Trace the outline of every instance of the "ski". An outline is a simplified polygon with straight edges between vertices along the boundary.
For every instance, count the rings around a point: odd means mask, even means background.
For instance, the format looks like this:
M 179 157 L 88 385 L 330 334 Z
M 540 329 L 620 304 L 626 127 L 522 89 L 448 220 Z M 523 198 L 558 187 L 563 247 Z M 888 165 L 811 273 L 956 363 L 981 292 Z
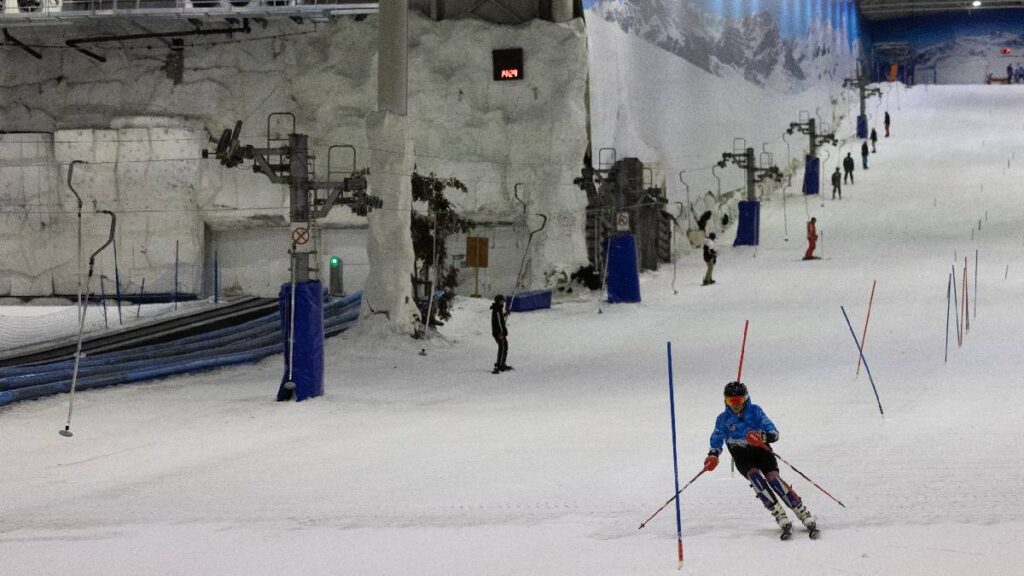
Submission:
M 820 532 L 820 530 L 815 527 L 809 527 L 808 530 L 808 535 L 810 539 L 814 540 L 818 539 Z
M 783 528 L 781 533 L 779 537 L 780 537 L 781 540 L 789 540 L 792 536 L 792 528 L 790 527 L 787 527 Z

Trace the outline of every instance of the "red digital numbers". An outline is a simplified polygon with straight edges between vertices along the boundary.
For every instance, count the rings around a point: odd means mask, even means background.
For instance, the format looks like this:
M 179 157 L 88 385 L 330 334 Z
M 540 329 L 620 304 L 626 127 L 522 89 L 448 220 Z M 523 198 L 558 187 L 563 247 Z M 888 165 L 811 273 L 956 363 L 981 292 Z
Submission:
M 515 79 L 519 78 L 519 70 L 514 68 L 510 69 L 502 69 L 500 72 L 500 79 Z

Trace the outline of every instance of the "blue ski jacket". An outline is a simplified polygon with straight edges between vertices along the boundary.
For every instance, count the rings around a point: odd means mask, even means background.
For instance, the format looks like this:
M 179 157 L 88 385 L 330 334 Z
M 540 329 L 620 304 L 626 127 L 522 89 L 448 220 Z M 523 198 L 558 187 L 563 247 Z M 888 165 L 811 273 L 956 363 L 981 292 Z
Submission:
M 751 430 L 765 433 L 768 442 L 773 442 L 779 439 L 779 433 L 775 425 L 767 416 L 761 407 L 751 403 L 748 397 L 746 405 L 740 413 L 735 413 L 728 407 L 717 417 L 714 430 L 710 438 L 710 449 L 709 454 L 720 454 L 723 447 L 723 442 L 728 445 L 743 447 L 747 447 L 746 435 Z

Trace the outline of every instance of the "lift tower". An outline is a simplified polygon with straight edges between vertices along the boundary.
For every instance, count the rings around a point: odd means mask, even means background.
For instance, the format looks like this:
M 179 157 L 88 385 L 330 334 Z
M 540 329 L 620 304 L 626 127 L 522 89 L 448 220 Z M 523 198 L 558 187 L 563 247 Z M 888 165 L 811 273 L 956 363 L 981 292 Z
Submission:
M 856 133 L 858 138 L 863 139 L 868 138 L 868 132 L 866 112 L 866 99 L 873 95 L 881 96 L 881 89 L 877 87 L 868 88 L 869 82 L 866 76 L 858 64 L 858 73 L 856 78 L 847 78 L 843 80 L 843 88 L 857 88 L 859 95 L 859 114 L 857 118 L 857 129 Z
M 267 146 L 262 148 L 239 144 L 242 121 L 236 122 L 234 129 L 225 129 L 217 142 L 215 154 L 223 166 L 231 168 L 251 159 L 253 171 L 264 175 L 273 183 L 286 185 L 289 189 L 290 266 L 292 279 L 281 290 L 281 316 L 287 336 L 286 349 L 286 371 L 277 400 L 309 398 L 323 394 L 323 364 L 322 291 L 319 279 L 320 228 L 318 221 L 326 217 L 334 205 L 349 205 L 356 214 L 366 216 L 372 209 L 381 207 L 381 200 L 367 193 L 367 170 L 356 170 L 355 147 L 344 145 L 330 146 L 327 153 L 327 181 L 316 180 L 313 175 L 307 135 L 295 132 L 295 116 L 290 113 L 271 113 L 267 119 Z M 332 181 L 331 152 L 337 149 L 349 149 L 352 154 L 351 169 L 344 172 L 348 177 Z M 271 146 L 271 120 L 276 117 L 291 118 L 291 128 L 285 145 Z
M 777 166 L 759 167 L 756 162 L 753 147 L 747 147 L 743 153 L 724 152 L 717 166 L 723 169 L 730 162 L 746 171 L 747 200 L 739 202 L 739 215 L 736 238 L 733 245 L 759 245 L 759 202 L 756 198 L 755 187 L 756 183 L 769 179 L 780 183 L 782 179 L 782 172 Z
M 798 131 L 809 136 L 809 151 L 805 159 L 805 166 L 803 186 L 803 194 L 819 194 L 819 185 L 820 163 L 817 157 L 817 150 L 819 146 L 829 142 L 835 146 L 838 142 L 833 133 L 817 134 L 816 119 L 810 117 L 809 113 L 802 112 L 800 117 L 804 118 L 799 122 L 791 122 L 786 132 L 791 135 L 794 131 Z

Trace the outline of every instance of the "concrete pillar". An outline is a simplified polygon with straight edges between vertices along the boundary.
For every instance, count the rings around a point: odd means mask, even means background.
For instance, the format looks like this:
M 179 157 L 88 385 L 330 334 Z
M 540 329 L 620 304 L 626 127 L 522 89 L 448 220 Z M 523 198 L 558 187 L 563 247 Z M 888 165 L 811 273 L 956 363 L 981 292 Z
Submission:
M 378 66 L 378 110 L 367 118 L 367 134 L 371 152 L 369 183 L 371 193 L 382 199 L 383 207 L 368 214 L 369 230 L 367 248 L 370 269 L 364 290 L 361 313 L 363 321 L 384 316 L 391 328 L 401 333 L 414 334 L 419 318 L 410 280 L 415 265 L 411 236 L 411 176 L 414 164 L 413 146 L 407 115 L 407 75 L 408 55 L 407 36 L 408 0 L 389 0 L 380 4 L 380 20 Z

